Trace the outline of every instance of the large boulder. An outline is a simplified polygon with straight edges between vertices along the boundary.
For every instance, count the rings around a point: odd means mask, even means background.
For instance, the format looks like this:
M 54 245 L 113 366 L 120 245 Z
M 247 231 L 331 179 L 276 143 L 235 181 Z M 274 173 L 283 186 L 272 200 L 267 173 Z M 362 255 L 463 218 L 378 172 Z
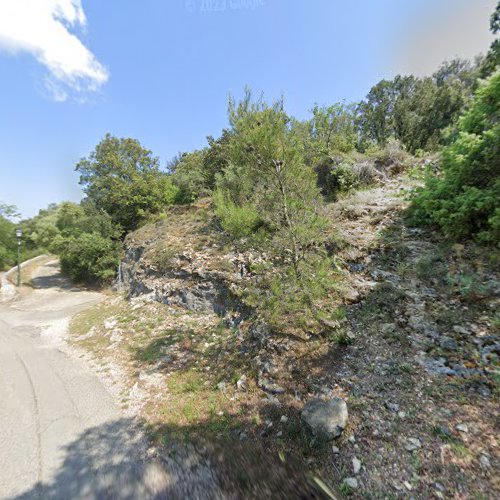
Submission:
M 306 426 L 309 428 L 313 435 L 321 439 L 330 440 L 339 437 L 347 424 L 348 416 L 347 405 L 345 401 L 339 398 L 334 398 L 327 401 L 316 399 L 311 400 L 304 406 L 301 417 Z

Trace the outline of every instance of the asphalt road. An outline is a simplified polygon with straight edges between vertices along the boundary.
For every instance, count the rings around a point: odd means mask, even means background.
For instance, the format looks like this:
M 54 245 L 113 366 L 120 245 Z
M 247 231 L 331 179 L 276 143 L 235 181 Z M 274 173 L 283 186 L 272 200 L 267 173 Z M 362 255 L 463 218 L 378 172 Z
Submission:
M 158 464 L 144 461 L 145 441 L 134 420 L 123 415 L 99 380 L 81 360 L 65 353 L 61 348 L 70 318 L 77 312 L 101 300 L 101 294 L 74 288 L 60 276 L 57 261 L 38 267 L 34 281 L 37 288 L 17 296 L 9 296 L 7 286 L 3 287 L 3 302 L 0 294 L 0 499 L 28 499 L 161 498 L 170 480 Z

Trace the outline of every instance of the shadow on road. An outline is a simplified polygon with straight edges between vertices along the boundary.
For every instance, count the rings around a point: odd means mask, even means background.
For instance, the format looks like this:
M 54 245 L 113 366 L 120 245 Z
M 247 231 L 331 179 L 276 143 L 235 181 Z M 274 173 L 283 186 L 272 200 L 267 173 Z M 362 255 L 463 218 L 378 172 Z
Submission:
M 14 498 L 18 500 L 28 500 L 39 498 L 55 500 L 102 499 L 228 499 L 248 498 L 305 499 L 322 499 L 331 498 L 310 482 L 310 478 L 302 466 L 295 462 L 282 462 L 276 457 L 255 444 L 232 441 L 217 444 L 199 441 L 197 446 L 166 437 L 187 431 L 184 427 L 160 427 L 152 431 L 164 433 L 162 458 L 145 460 L 145 436 L 140 431 L 137 421 L 130 418 L 124 418 L 87 430 L 61 451 L 65 458 L 51 480 L 38 483 L 28 490 Z
M 38 483 L 30 489 L 15 498 L 26 500 L 35 498 L 52 499 L 105 499 L 160 498 L 171 497 L 170 492 L 175 485 L 170 477 L 164 473 L 159 464 L 140 460 L 144 449 L 143 434 L 138 432 L 137 425 L 132 419 L 124 418 L 87 430 L 74 441 L 61 450 L 64 457 L 63 463 L 49 482 Z

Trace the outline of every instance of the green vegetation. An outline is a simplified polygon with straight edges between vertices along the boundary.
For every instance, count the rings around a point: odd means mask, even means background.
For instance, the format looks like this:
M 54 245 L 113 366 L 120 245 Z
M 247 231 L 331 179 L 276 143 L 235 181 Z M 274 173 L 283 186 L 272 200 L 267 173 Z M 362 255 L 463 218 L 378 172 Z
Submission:
M 438 224 L 449 237 L 458 239 L 475 236 L 483 242 L 496 243 L 500 240 L 500 126 L 499 122 L 500 110 L 500 72 L 496 71 L 478 90 L 472 105 L 460 119 L 452 143 L 443 150 L 439 175 L 428 175 L 425 188 L 419 192 L 414 201 L 413 209 L 416 220 Z
M 151 151 L 144 149 L 136 139 L 119 139 L 108 134 L 88 157 L 83 159 L 76 165 L 76 169 L 80 174 L 80 181 L 88 200 L 96 209 L 104 212 L 110 216 L 113 223 L 125 233 L 136 228 L 148 215 L 159 212 L 174 201 L 177 195 L 177 190 L 167 175 L 159 170 L 159 159 L 152 156 Z
M 336 200 L 347 192 L 377 183 L 406 169 L 418 177 L 418 158 L 432 152 L 442 152 L 439 160 L 431 162 L 425 188 L 416 193 L 412 211 L 417 221 L 438 225 L 449 238 L 459 239 L 473 237 L 485 243 L 494 243 L 500 238 L 499 124 L 500 77 L 498 71 L 499 45 L 496 39 L 486 57 L 470 62 L 457 59 L 445 62 L 432 76 L 421 78 L 406 74 L 376 83 L 362 102 L 313 105 L 310 119 L 300 121 L 287 114 L 283 99 L 268 103 L 262 98 L 254 99 L 248 89 L 240 103 L 230 99 L 228 109 L 229 124 L 219 137 L 208 137 L 206 148 L 177 155 L 163 172 L 156 157 L 134 138 L 118 138 L 108 134 L 76 167 L 86 196 L 80 204 L 66 203 L 52 205 L 22 224 L 27 240 L 23 248 L 27 256 L 45 251 L 60 254 L 63 270 L 76 281 L 107 283 L 115 276 L 124 236 L 144 224 L 163 217 L 169 206 L 210 198 L 205 216 L 214 218 L 206 229 L 220 236 L 221 242 L 242 249 L 252 249 L 262 256 L 259 266 L 259 285 L 243 298 L 274 325 L 282 324 L 285 316 L 305 329 L 316 330 L 313 324 L 328 319 L 329 312 L 322 307 L 335 282 L 334 267 L 327 253 L 328 239 L 334 232 L 322 209 L 325 202 Z M 16 251 L 11 207 L 2 206 L 0 213 L 0 268 L 13 264 Z M 159 272 L 167 272 L 173 264 L 172 249 L 159 249 L 153 263 Z M 495 35 L 499 32 L 500 3 L 491 17 L 491 30 Z
M 6 205 L 0 202 L 0 270 L 3 270 L 13 265 L 16 259 L 16 253 L 17 245 L 15 235 L 15 224 L 9 219 L 17 213 L 15 207 Z

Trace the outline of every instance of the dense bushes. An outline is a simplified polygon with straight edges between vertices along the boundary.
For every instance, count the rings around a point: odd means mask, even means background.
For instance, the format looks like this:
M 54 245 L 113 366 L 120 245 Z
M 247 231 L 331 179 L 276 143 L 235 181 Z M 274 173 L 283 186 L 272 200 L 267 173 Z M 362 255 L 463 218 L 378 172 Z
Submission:
M 14 264 L 16 257 L 16 247 L 15 228 L 15 224 L 5 217 L 0 212 L 0 271 Z
M 70 277 L 77 282 L 107 282 L 114 278 L 119 261 L 120 246 L 115 242 L 96 233 L 83 233 L 76 237 L 70 237 L 64 242 L 61 254 L 61 269 Z
M 61 258 L 62 267 L 64 272 L 77 281 L 96 282 L 102 283 L 108 282 L 114 277 L 117 268 L 120 245 L 119 240 L 121 229 L 115 226 L 108 214 L 87 201 L 80 204 L 66 202 L 56 205 L 52 205 L 44 210 L 40 210 L 38 215 L 22 223 L 23 230 L 25 234 L 25 246 L 28 252 L 48 252 L 58 254 Z
M 498 243 L 500 239 L 500 72 L 496 71 L 478 90 L 471 108 L 462 116 L 451 144 L 442 151 L 441 169 L 438 176 L 432 175 L 428 177 L 425 188 L 418 193 L 413 202 L 413 213 L 416 220 L 438 224 L 447 235 L 453 238 L 462 238 L 474 236 L 485 242 Z

